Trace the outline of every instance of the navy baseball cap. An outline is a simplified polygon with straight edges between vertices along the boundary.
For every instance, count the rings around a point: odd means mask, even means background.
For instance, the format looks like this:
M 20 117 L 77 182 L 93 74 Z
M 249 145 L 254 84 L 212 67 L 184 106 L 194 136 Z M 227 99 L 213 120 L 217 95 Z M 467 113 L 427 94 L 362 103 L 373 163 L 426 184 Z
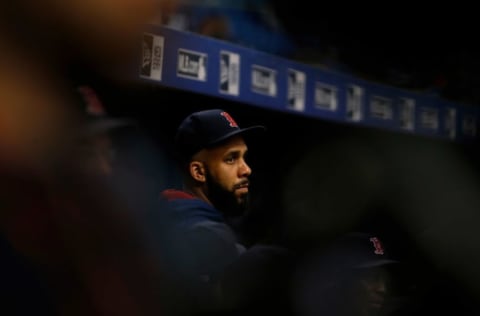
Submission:
M 175 148 L 180 158 L 186 160 L 191 158 L 194 154 L 203 149 L 207 148 L 211 148 L 234 136 L 260 130 L 265 130 L 265 127 L 260 125 L 243 128 L 240 127 L 229 113 L 221 109 L 213 109 L 196 112 L 191 114 L 185 118 L 178 128 L 175 138 Z
M 79 102 L 80 104 L 82 118 L 85 118 L 85 123 L 79 134 L 80 137 L 90 137 L 105 133 L 111 133 L 130 128 L 138 128 L 137 123 L 134 119 L 112 117 L 107 114 L 103 104 L 100 100 L 94 89 L 87 85 L 81 85 L 76 88 L 80 98 Z
M 329 246 L 331 259 L 336 260 L 337 264 L 346 268 L 370 268 L 392 264 L 400 262 L 391 257 L 391 253 L 389 253 L 380 238 L 372 234 L 361 232 L 353 232 L 345 235 L 338 239 Z

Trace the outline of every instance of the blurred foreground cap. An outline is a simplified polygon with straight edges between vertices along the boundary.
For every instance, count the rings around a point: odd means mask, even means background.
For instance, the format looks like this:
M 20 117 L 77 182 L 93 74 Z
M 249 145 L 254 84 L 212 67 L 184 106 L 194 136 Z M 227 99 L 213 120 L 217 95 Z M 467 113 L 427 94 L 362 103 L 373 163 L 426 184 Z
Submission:
M 102 103 L 99 99 L 93 88 L 83 85 L 77 88 L 83 100 L 84 112 L 86 115 L 86 122 L 85 127 L 80 134 L 86 137 L 104 133 L 109 133 L 124 128 L 137 126 L 134 120 L 123 118 L 116 118 L 108 116 Z
M 337 260 L 338 264 L 347 268 L 365 268 L 376 267 L 388 264 L 398 263 L 398 261 L 393 259 L 387 251 L 384 244 L 378 236 L 366 233 L 357 232 L 353 233 L 350 233 L 338 239 L 329 246 L 329 254 L 333 256 L 331 259 Z

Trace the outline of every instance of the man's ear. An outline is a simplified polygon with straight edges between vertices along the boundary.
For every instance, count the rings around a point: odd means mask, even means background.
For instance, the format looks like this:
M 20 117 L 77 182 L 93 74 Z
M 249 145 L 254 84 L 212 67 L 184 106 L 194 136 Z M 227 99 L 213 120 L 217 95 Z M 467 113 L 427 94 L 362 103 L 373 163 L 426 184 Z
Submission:
M 191 161 L 189 164 L 189 172 L 193 179 L 199 182 L 205 182 L 206 180 L 205 173 L 205 169 L 203 163 L 199 161 Z

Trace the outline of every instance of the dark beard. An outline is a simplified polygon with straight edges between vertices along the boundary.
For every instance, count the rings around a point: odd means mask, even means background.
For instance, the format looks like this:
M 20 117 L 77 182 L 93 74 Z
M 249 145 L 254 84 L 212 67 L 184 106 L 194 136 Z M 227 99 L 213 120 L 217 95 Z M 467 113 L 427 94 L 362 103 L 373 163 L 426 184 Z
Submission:
M 207 168 L 206 177 L 206 181 L 208 193 L 208 197 L 212 204 L 227 217 L 239 216 L 244 214 L 248 207 L 249 195 L 245 194 L 241 202 L 238 202 L 234 192 L 228 191 L 221 187 L 212 177 Z

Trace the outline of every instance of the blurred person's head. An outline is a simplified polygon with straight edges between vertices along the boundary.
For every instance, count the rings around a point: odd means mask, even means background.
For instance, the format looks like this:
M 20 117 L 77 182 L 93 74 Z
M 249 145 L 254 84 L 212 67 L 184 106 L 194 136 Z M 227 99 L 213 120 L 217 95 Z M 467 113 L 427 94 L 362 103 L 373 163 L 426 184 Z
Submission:
M 185 185 L 187 190 L 223 211 L 228 212 L 243 210 L 247 206 L 248 198 L 249 178 L 252 171 L 246 160 L 248 148 L 244 138 L 246 133 L 264 128 L 260 126 L 254 126 L 242 129 L 228 113 L 220 109 L 214 109 L 194 113 L 185 118 L 177 130 L 175 145 L 185 176 Z
M 80 104 L 81 110 L 84 115 L 84 124 L 81 125 L 74 141 L 74 158 L 77 163 L 79 170 L 90 176 L 109 177 L 113 176 L 115 163 L 118 158 L 118 139 L 133 133 L 136 128 L 136 124 L 132 119 L 111 117 L 107 113 L 103 104 L 98 97 L 93 88 L 83 85 L 76 88 L 81 98 Z
M 387 308 L 386 304 L 389 296 L 393 294 L 392 281 L 394 274 L 392 268 L 397 261 L 392 259 L 379 238 L 370 234 L 360 233 L 350 233 L 330 244 L 318 254 L 316 253 L 308 258 L 300 267 L 295 279 L 294 298 L 296 308 L 302 316 L 322 314 L 323 315 L 355 315 L 368 316 L 381 315 Z

